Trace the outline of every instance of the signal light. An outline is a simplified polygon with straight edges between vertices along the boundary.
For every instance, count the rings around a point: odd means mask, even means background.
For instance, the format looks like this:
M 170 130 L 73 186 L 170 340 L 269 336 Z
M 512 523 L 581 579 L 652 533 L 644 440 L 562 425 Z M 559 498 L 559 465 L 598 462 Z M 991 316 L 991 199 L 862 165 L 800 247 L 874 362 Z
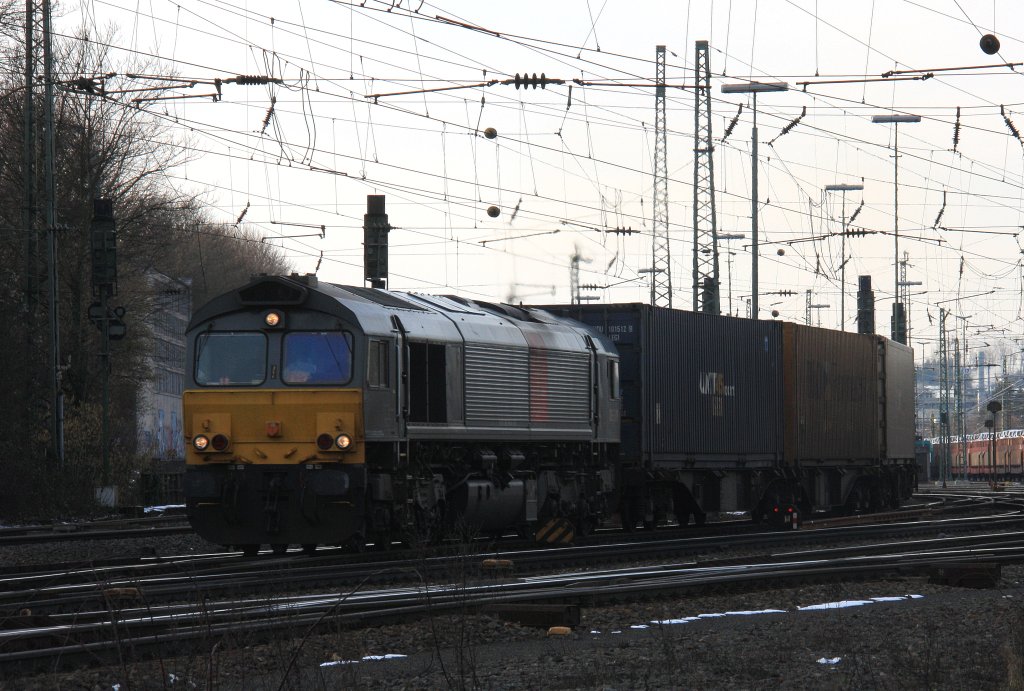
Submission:
M 337 447 L 342 450 L 347 450 L 351 448 L 352 442 L 352 438 L 348 435 L 343 433 L 338 435 L 335 440 Z
M 209 446 L 210 442 L 209 438 L 204 435 L 198 435 L 193 438 L 192 444 L 194 448 L 198 451 L 205 451 Z
M 223 434 L 215 434 L 212 440 L 212 446 L 214 451 L 223 451 L 227 448 L 229 444 L 229 440 L 227 436 Z
M 322 451 L 330 451 L 335 441 L 330 434 L 323 433 L 319 435 L 316 440 L 317 447 Z

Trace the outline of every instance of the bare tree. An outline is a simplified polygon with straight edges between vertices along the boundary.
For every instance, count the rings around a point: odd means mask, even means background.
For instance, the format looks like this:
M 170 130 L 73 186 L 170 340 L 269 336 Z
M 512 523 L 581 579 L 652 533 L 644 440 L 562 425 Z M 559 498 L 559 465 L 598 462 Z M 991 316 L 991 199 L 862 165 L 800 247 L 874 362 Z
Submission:
M 112 398 L 115 446 L 123 463 L 129 463 L 134 450 L 134 418 L 138 386 L 151 375 L 147 367 L 155 305 L 147 272 L 153 270 L 191 281 L 201 299 L 246 280 L 251 273 L 286 271 L 281 252 L 250 231 L 212 223 L 203 207 L 204 192 L 176 188 L 164 173 L 185 162 L 187 148 L 167 122 L 127 102 L 106 95 L 95 79 L 105 74 L 159 69 L 158 65 L 112 65 L 105 45 L 117 44 L 111 34 L 94 41 L 72 40 L 56 43 L 55 112 L 59 298 L 63 380 L 69 424 L 66 429 L 69 468 L 59 478 L 70 485 L 54 490 L 54 468 L 44 460 L 50 414 L 45 357 L 47 304 L 39 289 L 47 274 L 41 251 L 45 231 L 40 227 L 41 149 L 38 138 L 29 142 L 35 176 L 24 162 L 25 110 L 24 59 L 24 45 L 19 31 L 2 29 L 0 39 L 0 199 L 0 314 L 19 316 L 7 325 L 8 361 L 0 371 L 0 409 L 16 412 L 0 418 L 0 471 L 9 481 L 0 486 L 0 512 L 54 511 L 89 503 L 99 452 L 95 423 L 100 377 L 100 334 L 88 318 L 88 305 L 93 301 L 89 240 L 94 198 L 112 198 L 118 230 L 118 304 L 125 307 L 129 336 L 115 346 Z M 0 26 L 24 25 L 13 2 L 0 0 Z M 26 188 L 35 201 L 26 215 Z M 35 104 L 35 118 L 42 112 L 41 104 Z M 37 219 L 26 227 L 25 217 Z

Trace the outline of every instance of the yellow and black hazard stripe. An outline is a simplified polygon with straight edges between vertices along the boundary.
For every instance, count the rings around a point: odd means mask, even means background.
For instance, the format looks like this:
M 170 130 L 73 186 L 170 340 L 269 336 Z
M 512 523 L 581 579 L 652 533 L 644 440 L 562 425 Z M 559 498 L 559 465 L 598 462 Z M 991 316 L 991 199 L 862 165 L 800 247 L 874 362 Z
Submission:
M 573 523 L 569 519 L 561 517 L 556 517 L 543 524 L 536 532 L 535 537 L 536 541 L 541 543 L 558 544 L 568 544 L 573 542 L 575 537 L 575 528 Z

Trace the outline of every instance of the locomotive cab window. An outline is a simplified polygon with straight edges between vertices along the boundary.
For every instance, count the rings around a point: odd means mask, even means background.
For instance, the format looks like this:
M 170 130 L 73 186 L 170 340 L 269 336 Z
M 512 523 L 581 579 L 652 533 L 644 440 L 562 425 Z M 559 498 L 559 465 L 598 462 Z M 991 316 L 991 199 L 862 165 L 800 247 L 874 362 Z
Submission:
M 263 383 L 266 377 L 267 338 L 261 333 L 253 332 L 213 332 L 200 334 L 196 341 L 195 375 L 196 383 L 202 386 L 255 386 Z
M 384 340 L 370 340 L 368 351 L 367 376 L 367 385 L 373 388 L 387 388 L 389 384 L 389 342 Z
M 619 363 L 616 359 L 608 362 L 609 390 L 611 399 L 618 399 L 620 395 L 619 386 Z
M 352 372 L 352 347 L 350 334 L 342 332 L 291 332 L 284 336 L 282 379 L 286 384 L 340 385 L 350 381 Z

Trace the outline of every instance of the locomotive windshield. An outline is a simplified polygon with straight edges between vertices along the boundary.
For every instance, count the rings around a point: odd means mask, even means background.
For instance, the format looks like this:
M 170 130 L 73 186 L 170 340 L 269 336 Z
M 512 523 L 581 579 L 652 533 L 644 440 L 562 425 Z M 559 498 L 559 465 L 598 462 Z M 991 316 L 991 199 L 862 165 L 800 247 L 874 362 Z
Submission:
M 346 383 L 351 379 L 352 365 L 352 347 L 350 334 L 339 332 L 292 332 L 285 335 L 283 356 L 282 379 L 287 384 L 326 384 L 337 385 Z
M 245 385 L 252 386 L 262 384 L 266 377 L 266 367 L 267 339 L 262 333 L 248 332 L 201 333 L 197 338 L 196 347 L 195 377 L 197 384 L 207 386 L 234 386 Z

